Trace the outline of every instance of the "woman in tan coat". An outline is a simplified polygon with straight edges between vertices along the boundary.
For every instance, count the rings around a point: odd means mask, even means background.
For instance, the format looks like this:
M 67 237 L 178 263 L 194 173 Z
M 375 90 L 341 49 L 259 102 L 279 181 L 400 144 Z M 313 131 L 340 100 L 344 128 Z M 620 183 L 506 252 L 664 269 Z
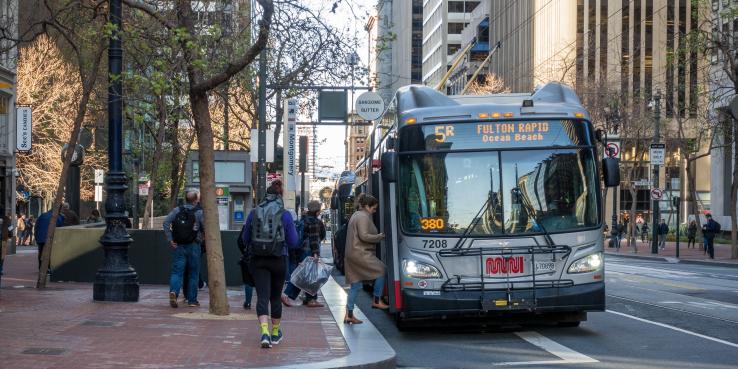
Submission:
M 343 323 L 352 324 L 359 324 L 363 322 L 352 315 L 356 299 L 364 281 L 374 280 L 373 308 L 388 309 L 387 305 L 380 299 L 384 286 L 385 266 L 376 256 L 376 244 L 384 238 L 384 234 L 378 232 L 372 220 L 372 216 L 378 209 L 378 200 L 370 195 L 360 194 L 358 200 L 359 210 L 352 215 L 348 223 L 347 242 L 345 256 L 345 275 L 346 283 L 350 285 L 347 303 L 347 313 Z

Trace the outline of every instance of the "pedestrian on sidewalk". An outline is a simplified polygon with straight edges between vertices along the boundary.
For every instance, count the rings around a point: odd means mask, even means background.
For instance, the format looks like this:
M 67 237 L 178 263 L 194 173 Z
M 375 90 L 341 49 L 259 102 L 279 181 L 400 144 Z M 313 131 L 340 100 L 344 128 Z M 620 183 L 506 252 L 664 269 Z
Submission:
M 705 245 L 704 244 L 705 253 L 709 254 L 710 259 L 714 259 L 714 240 L 715 236 L 719 233 L 721 229 L 721 225 L 717 222 L 713 220 L 711 214 L 707 214 L 706 217 L 707 221 L 705 225 L 703 225 L 703 230 Z
M 71 209 L 69 202 L 63 202 L 61 213 L 64 215 L 64 222 L 63 226 L 71 226 L 80 224 L 80 220 L 78 214 Z
M 249 270 L 248 266 L 250 262 L 250 257 L 247 246 L 244 240 L 244 233 L 247 227 L 243 226 L 241 231 L 237 240 L 237 246 L 241 253 L 241 257 L 239 261 L 239 265 L 241 269 L 242 277 L 242 281 L 244 285 L 244 299 L 243 308 L 246 310 L 250 310 L 253 296 L 253 291 L 254 283 L 253 278 Z
M 196 307 L 200 305 L 197 299 L 198 287 L 198 280 L 200 268 L 201 247 L 203 226 L 203 211 L 196 209 L 200 194 L 196 191 L 189 191 L 186 195 L 186 205 L 175 207 L 167 216 L 163 223 L 163 229 L 171 250 L 170 284 L 169 297 L 170 307 L 178 308 L 177 300 L 179 291 L 182 286 L 183 278 L 188 278 L 188 285 L 185 293 L 188 307 Z M 189 266 L 189 271 L 187 275 L 183 276 L 185 265 Z
M 385 265 L 376 256 L 376 244 L 384 239 L 384 234 L 378 232 L 371 217 L 378 209 L 378 200 L 371 195 L 359 194 L 357 201 L 359 210 L 354 213 L 349 220 L 344 264 L 345 270 L 345 281 L 350 287 L 347 302 L 347 311 L 343 323 L 350 324 L 359 324 L 363 322 L 356 318 L 353 313 L 356 299 L 363 285 L 363 281 L 374 281 L 372 307 L 384 310 L 390 308 L 381 300 L 385 279 Z
M 641 240 L 642 242 L 646 242 L 647 240 L 647 236 L 649 231 L 649 227 L 647 223 L 644 223 L 641 229 Z
M 668 236 L 669 229 L 668 225 L 665 223 L 665 219 L 662 218 L 657 230 L 658 238 L 658 245 L 661 250 L 665 250 L 665 245 L 667 234 Z
M 16 240 L 15 244 L 19 246 L 23 245 L 24 237 L 25 239 L 26 223 L 26 219 L 24 214 L 17 214 L 16 227 Z
M 5 213 L 5 209 L 2 207 L 0 207 L 0 270 L 0 280 L 3 274 L 3 267 L 4 261 L 7 251 L 7 245 L 11 237 L 12 233 L 12 225 L 10 217 Z
M 29 246 L 33 245 L 33 237 L 36 220 L 35 219 L 31 214 L 26 221 L 26 228 L 25 232 L 24 245 Z
M 320 255 L 320 246 L 326 235 L 326 231 L 324 223 L 317 217 L 321 209 L 321 202 L 314 200 L 307 203 L 308 211 L 300 221 L 302 224 L 302 234 L 298 233 L 299 243 L 301 249 L 298 249 L 299 253 L 298 264 L 304 261 L 307 257 L 312 256 L 318 262 Z M 288 281 L 283 298 L 285 304 L 284 297 L 294 300 L 299 296 L 300 289 Z M 317 295 L 311 295 L 306 292 L 303 304 L 309 307 L 324 307 L 317 300 Z M 288 299 L 287 303 L 291 302 Z
M 103 222 L 104 220 L 101 216 L 101 215 L 98 209 L 93 209 L 90 216 L 87 218 L 86 223 L 90 224 L 92 223 L 96 223 Z
M 285 279 L 288 248 L 298 248 L 298 237 L 292 216 L 284 209 L 282 198 L 282 181 L 276 180 L 267 188 L 267 194 L 262 202 L 250 212 L 242 231 L 243 242 L 247 247 L 249 258 L 248 268 L 253 279 L 257 295 L 257 314 L 259 321 L 261 338 L 260 342 L 262 348 L 271 348 L 273 344 L 279 344 L 283 337 L 283 332 L 280 326 L 282 311 L 281 297 Z M 269 327 L 269 321 L 270 315 L 272 324 L 271 333 Z
M 35 229 L 35 237 L 38 250 L 38 267 L 40 270 L 43 250 L 47 239 L 47 234 L 49 226 L 52 216 L 52 211 L 50 210 L 39 216 L 36 222 Z M 62 227 L 64 222 L 64 215 L 60 212 L 58 215 L 56 222 L 56 227 Z
M 182 285 L 183 299 L 186 303 L 187 299 L 187 295 L 186 292 L 189 285 L 189 279 L 185 276 L 189 276 L 190 264 L 186 262 L 184 270 L 183 275 L 184 276 Z M 201 250 L 200 254 L 201 256 L 206 254 L 206 244 L 204 234 L 204 227 L 203 232 L 201 239 L 200 246 Z M 198 280 L 197 289 L 202 289 L 206 283 L 203 280 L 200 272 L 202 268 L 199 268 L 198 273 Z M 196 203 L 195 211 L 201 211 L 203 210 L 199 200 L 197 204 Z M 202 263 L 202 257 L 200 260 L 200 266 Z
M 696 239 L 697 225 L 695 220 L 692 220 L 689 225 L 687 231 L 688 243 L 688 247 L 689 249 L 691 244 L 691 248 L 695 248 L 696 244 Z

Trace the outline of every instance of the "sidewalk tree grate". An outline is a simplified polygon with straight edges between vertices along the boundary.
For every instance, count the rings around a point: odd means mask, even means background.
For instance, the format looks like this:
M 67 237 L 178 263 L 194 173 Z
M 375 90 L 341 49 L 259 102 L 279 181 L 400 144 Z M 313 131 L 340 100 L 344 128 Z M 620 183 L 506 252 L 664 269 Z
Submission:
M 123 324 L 119 322 L 106 321 L 96 320 L 86 320 L 80 325 L 89 326 L 110 327 L 119 326 Z
M 60 355 L 67 351 L 66 349 L 56 348 L 28 348 L 23 351 L 22 350 L 22 354 L 43 355 Z

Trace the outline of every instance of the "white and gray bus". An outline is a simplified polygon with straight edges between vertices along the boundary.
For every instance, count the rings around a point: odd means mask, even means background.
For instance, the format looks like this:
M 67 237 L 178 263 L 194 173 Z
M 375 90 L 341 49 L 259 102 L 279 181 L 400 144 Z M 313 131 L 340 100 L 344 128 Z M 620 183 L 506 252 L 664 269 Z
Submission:
M 598 137 L 581 102 L 571 89 L 558 83 L 549 83 L 531 94 L 503 94 L 480 96 L 446 96 L 426 86 L 408 86 L 400 89 L 371 134 L 371 150 L 356 171 L 355 193 L 366 192 L 378 198 L 381 206 L 374 219 L 386 236 L 381 248 L 381 257 L 387 265 L 387 295 L 399 326 L 414 318 L 462 316 L 492 316 L 543 317 L 567 326 L 577 326 L 589 311 L 604 311 L 605 305 L 601 187 L 618 184 L 617 161 L 607 159 L 599 166 L 596 142 Z

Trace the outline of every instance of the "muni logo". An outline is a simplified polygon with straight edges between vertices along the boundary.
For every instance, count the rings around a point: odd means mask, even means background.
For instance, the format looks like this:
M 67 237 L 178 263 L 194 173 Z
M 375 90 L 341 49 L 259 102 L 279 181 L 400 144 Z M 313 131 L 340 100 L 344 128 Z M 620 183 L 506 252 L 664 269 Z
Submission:
M 494 257 L 488 257 L 485 264 L 486 274 L 490 275 L 499 274 L 519 274 L 524 273 L 524 256 L 519 256 L 509 257 L 505 258 L 501 256 L 496 256 Z

